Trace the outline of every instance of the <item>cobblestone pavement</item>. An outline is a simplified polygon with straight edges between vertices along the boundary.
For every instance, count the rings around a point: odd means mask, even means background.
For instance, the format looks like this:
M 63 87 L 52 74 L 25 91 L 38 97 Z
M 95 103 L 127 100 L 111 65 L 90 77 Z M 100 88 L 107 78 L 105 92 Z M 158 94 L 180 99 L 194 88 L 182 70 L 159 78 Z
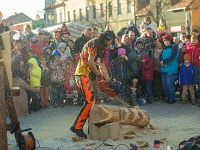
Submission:
M 149 147 L 145 147 L 144 150 L 149 150 L 153 148 L 153 141 L 156 139 L 166 138 L 166 142 L 161 145 L 161 150 L 166 150 L 167 145 L 171 145 L 176 150 L 178 145 L 182 140 L 188 139 L 193 136 L 200 135 L 200 107 L 197 107 L 197 105 L 192 105 L 188 102 L 186 105 L 182 105 L 178 99 L 175 104 L 170 105 L 159 101 L 140 107 L 140 108 L 149 112 L 151 120 L 150 123 L 159 128 L 157 130 L 153 130 L 149 127 L 143 128 L 139 128 L 127 126 L 123 127 L 128 131 L 131 127 L 137 133 L 141 135 L 140 137 L 134 137 L 134 139 L 126 140 L 123 139 L 123 136 L 120 137 L 120 140 L 116 141 L 119 144 L 124 144 L 128 145 L 131 143 L 136 143 L 136 141 L 149 141 Z M 39 112 L 34 112 L 27 116 L 19 117 L 22 129 L 29 128 L 31 127 L 33 132 L 41 147 L 48 147 L 54 149 L 66 150 L 91 149 L 101 149 L 108 150 L 116 148 L 117 149 L 129 149 L 125 146 L 116 147 L 115 145 L 114 148 L 107 146 L 102 145 L 101 147 L 97 148 L 98 146 L 102 144 L 102 141 L 95 141 L 95 145 L 91 146 L 86 146 L 84 145 L 92 140 L 87 139 L 81 142 L 73 142 L 71 138 L 76 135 L 69 131 L 69 130 L 79 111 L 81 107 L 77 106 L 67 106 L 60 108 L 54 108 L 44 109 Z M 15 143 L 14 135 L 11 135 L 8 131 L 9 150 L 17 150 Z M 87 123 L 84 127 L 84 131 L 87 132 Z M 46 148 L 39 148 L 45 150 L 49 150 Z M 37 143 L 37 147 L 39 146 Z

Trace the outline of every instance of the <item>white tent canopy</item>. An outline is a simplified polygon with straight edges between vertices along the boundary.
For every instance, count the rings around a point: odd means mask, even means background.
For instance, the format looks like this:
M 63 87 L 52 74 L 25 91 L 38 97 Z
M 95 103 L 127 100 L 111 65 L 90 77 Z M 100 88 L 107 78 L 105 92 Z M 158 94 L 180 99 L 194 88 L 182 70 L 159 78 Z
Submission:
M 75 22 L 70 22 L 65 24 L 67 25 L 67 26 L 70 33 L 71 33 L 70 38 L 72 39 L 76 39 L 81 36 L 82 32 L 88 27 Z M 62 24 L 57 24 L 59 25 L 56 25 L 42 29 L 44 30 L 52 33 L 53 32 L 62 26 Z M 37 33 L 38 29 L 34 30 L 32 30 L 33 33 Z

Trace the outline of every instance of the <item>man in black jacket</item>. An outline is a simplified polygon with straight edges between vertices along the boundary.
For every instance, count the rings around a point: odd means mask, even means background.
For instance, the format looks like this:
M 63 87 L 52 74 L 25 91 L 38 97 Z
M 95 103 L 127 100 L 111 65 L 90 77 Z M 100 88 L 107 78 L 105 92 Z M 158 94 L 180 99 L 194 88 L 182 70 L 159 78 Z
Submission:
M 92 37 L 92 29 L 90 28 L 86 28 L 83 32 L 82 36 L 77 39 L 76 40 L 74 44 L 74 52 L 77 53 L 81 53 L 83 47 Z

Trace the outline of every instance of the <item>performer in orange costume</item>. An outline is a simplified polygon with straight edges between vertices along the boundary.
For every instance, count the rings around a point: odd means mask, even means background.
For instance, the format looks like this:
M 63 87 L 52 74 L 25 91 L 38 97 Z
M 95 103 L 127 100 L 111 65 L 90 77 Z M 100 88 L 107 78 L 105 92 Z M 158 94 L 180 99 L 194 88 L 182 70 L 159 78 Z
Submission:
M 83 127 L 89 115 L 90 110 L 92 105 L 95 104 L 96 100 L 94 93 L 93 85 L 93 81 L 91 80 L 95 80 L 98 78 L 103 76 L 108 82 L 110 79 L 104 63 L 104 59 L 106 51 L 105 52 L 106 47 L 110 46 L 115 36 L 113 32 L 109 30 L 102 33 L 101 33 L 100 37 L 92 39 L 85 44 L 80 55 L 80 59 L 76 69 L 75 75 L 76 81 L 80 88 L 84 96 L 85 100 L 85 102 L 78 115 L 75 121 L 73 126 L 69 129 L 73 132 L 76 133 L 77 136 L 87 138 L 87 136 L 83 131 Z

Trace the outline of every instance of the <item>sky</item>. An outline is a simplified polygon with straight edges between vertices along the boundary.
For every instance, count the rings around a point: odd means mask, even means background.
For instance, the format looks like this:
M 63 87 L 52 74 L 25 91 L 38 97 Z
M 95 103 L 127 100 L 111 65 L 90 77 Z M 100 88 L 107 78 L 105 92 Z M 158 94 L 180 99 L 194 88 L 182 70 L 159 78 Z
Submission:
M 45 0 L 0 0 L 0 11 L 2 12 L 4 19 L 8 18 L 10 16 L 15 14 L 15 12 L 19 13 L 23 12 L 25 14 L 29 17 L 35 20 L 37 13 L 37 11 L 41 18 L 43 18 L 44 14 L 40 12 L 45 8 Z

